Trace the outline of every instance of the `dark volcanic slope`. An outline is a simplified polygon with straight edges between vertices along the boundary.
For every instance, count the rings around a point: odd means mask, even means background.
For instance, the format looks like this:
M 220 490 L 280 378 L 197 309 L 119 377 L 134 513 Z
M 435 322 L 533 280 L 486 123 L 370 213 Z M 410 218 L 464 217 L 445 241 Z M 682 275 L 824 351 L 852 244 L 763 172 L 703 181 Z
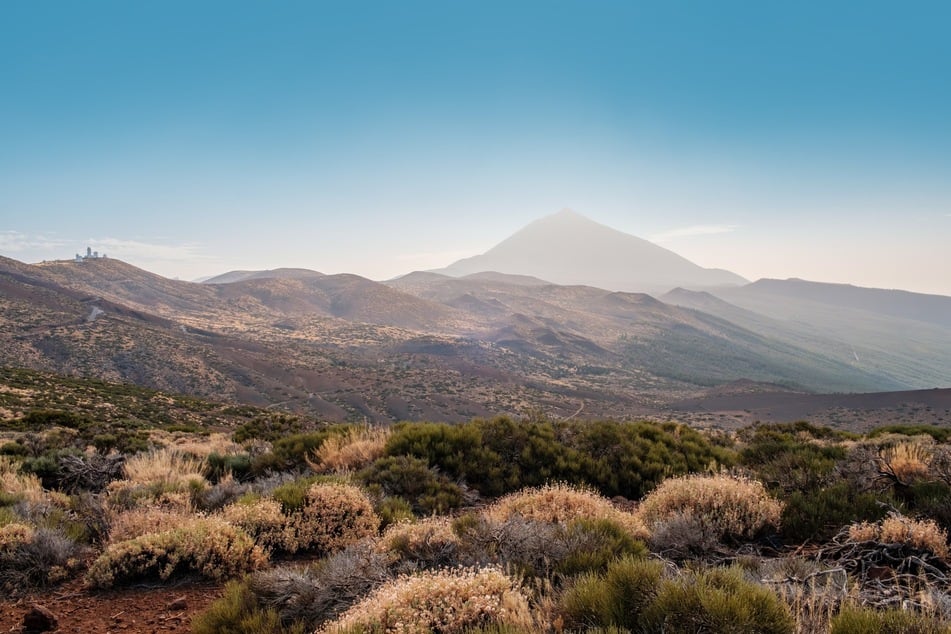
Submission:
M 689 412 L 695 420 L 723 423 L 726 419 L 740 425 L 756 422 L 788 422 L 807 420 L 823 424 L 830 424 L 856 431 L 865 431 L 877 426 L 889 424 L 930 424 L 951 425 L 951 389 L 924 390 L 853 394 L 812 394 L 796 393 L 779 390 L 765 390 L 718 393 L 714 390 L 709 394 L 672 403 L 670 409 L 676 417 Z M 718 415 L 718 419 L 703 414 Z

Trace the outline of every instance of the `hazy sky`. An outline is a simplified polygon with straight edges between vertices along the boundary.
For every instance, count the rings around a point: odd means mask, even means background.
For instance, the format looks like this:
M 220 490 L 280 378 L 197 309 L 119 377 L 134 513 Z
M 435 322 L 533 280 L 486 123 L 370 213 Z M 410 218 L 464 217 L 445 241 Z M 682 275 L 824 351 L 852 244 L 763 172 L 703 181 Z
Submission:
M 532 220 L 567 207 L 616 228 L 657 242 L 705 266 L 727 268 L 747 277 L 794 277 L 951 294 L 951 6 L 946 2 L 558 2 L 405 2 L 3 1 L 0 5 L 0 254 L 26 261 L 69 257 L 88 245 L 162 274 L 190 279 L 236 268 L 302 267 L 385 278 L 482 252 Z

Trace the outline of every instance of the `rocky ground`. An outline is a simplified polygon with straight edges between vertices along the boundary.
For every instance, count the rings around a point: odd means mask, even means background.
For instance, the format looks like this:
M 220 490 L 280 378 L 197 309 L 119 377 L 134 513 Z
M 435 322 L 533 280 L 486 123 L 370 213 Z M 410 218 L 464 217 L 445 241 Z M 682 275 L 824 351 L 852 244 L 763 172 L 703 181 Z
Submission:
M 118 590 L 94 592 L 85 591 L 81 579 L 62 586 L 38 592 L 13 600 L 0 600 L 0 633 L 15 632 L 45 631 L 61 633 L 108 634 L 152 634 L 172 632 L 191 632 L 191 619 L 221 595 L 222 586 L 204 581 L 193 580 L 171 585 L 138 585 Z M 35 606 L 40 606 L 39 612 L 47 611 L 56 620 L 45 629 L 29 629 L 30 619 L 36 619 L 38 626 L 44 619 L 36 613 Z M 25 625 L 25 619 L 32 611 L 31 615 Z

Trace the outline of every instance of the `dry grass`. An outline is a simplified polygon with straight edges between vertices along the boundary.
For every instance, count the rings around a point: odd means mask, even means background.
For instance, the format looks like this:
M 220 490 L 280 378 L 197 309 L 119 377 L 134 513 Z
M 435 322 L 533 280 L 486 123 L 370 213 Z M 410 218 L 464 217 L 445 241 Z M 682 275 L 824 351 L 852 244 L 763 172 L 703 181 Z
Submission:
M 750 479 L 725 475 L 694 475 L 666 480 L 647 496 L 638 507 L 636 514 L 650 530 L 652 544 L 661 550 L 682 551 L 703 551 L 725 541 L 752 539 L 765 529 L 779 527 L 783 504 L 768 495 L 762 483 Z
M 618 509 L 608 500 L 590 489 L 559 483 L 536 488 L 527 489 L 504 496 L 483 511 L 483 515 L 491 522 L 502 523 L 516 516 L 529 520 L 563 524 L 582 517 L 591 520 L 607 519 L 616 522 L 628 530 L 631 536 L 637 539 L 646 539 L 649 533 L 641 520 L 634 515 Z
M 516 586 L 513 580 L 496 568 L 486 568 L 479 570 L 443 570 L 402 577 L 383 585 L 363 600 L 353 606 L 336 620 L 318 629 L 317 633 L 326 634 L 360 631 L 412 633 L 447 632 L 463 632 L 468 629 L 492 625 L 533 630 L 533 622 L 526 597 Z
M 949 550 L 947 540 L 947 533 L 932 520 L 916 520 L 896 515 L 892 515 L 877 523 L 871 523 L 865 522 L 851 525 L 848 530 L 849 540 L 857 542 L 865 542 L 872 541 L 885 544 L 899 543 L 909 545 L 922 550 L 927 550 L 947 561 L 949 557 Z
M 308 464 L 316 473 L 346 473 L 362 469 L 384 455 L 385 444 L 390 435 L 390 428 L 377 428 L 367 426 L 351 430 L 347 434 L 331 436 L 322 443 L 318 449 L 313 452 L 313 460 L 307 459 Z
M 155 440 L 161 438 L 161 444 L 166 446 L 170 450 L 188 456 L 192 456 L 203 460 L 213 453 L 221 455 L 230 455 L 244 453 L 242 446 L 230 440 L 232 435 L 218 432 L 203 436 L 178 432 L 172 434 L 159 430 L 153 430 L 149 436 Z
M 164 448 L 150 452 L 136 454 L 128 458 L 125 463 L 125 475 L 127 480 L 135 484 L 142 484 L 149 485 L 158 483 L 173 485 L 181 483 L 186 483 L 191 480 L 204 480 L 205 463 L 203 459 L 182 452 L 172 448 Z
M 21 473 L 17 463 L 5 456 L 0 456 L 0 491 L 13 498 L 25 500 L 29 502 L 38 502 L 44 499 L 45 495 L 40 481 L 35 475 Z
M 928 478 L 931 470 L 932 449 L 921 442 L 901 442 L 895 445 L 881 449 L 876 459 L 876 465 L 881 475 L 891 478 L 900 483 L 908 484 Z
M 136 538 L 146 534 L 170 530 L 186 523 L 197 516 L 191 510 L 163 507 L 142 507 L 125 510 L 114 514 L 109 524 L 108 534 L 110 543 L 114 543 Z

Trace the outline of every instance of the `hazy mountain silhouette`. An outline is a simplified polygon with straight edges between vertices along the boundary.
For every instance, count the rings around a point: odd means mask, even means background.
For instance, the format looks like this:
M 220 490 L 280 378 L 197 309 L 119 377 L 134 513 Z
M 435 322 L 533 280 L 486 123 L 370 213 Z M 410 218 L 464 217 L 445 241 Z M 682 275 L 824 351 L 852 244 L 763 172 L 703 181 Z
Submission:
M 269 270 L 237 270 L 231 271 L 208 278 L 201 279 L 200 282 L 206 284 L 221 284 L 232 283 L 254 279 L 307 279 L 324 276 L 324 274 L 313 270 L 301 268 L 278 268 Z
M 648 241 L 613 229 L 593 221 L 571 210 L 564 210 L 533 222 L 483 254 L 460 260 L 443 269 L 433 272 L 458 277 L 489 271 L 531 276 L 562 285 L 582 284 L 615 291 L 662 293 L 679 286 L 692 289 L 740 285 L 748 281 L 726 270 L 703 268 L 672 252 Z

